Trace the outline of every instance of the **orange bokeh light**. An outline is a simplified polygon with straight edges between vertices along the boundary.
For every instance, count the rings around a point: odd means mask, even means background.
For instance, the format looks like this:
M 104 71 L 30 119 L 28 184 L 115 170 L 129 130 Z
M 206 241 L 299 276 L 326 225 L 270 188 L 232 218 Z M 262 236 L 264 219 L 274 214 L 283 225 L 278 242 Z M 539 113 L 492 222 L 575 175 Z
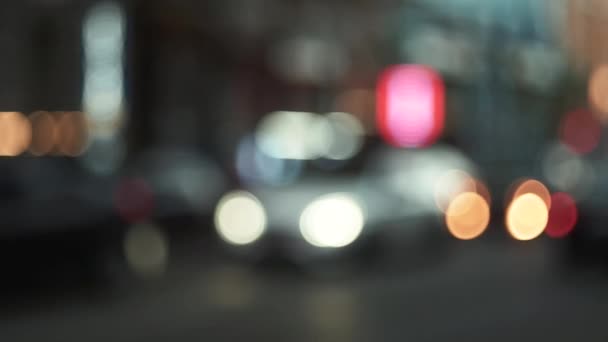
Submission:
M 0 112 L 0 156 L 16 156 L 24 152 L 29 146 L 31 139 L 31 126 L 28 120 L 20 112 Z
M 544 230 L 548 222 L 548 209 L 544 200 L 534 193 L 526 193 L 520 196 L 515 197 L 507 210 L 506 221 L 506 225 L 509 232 L 516 240 L 531 240 L 539 236 Z
M 592 72 L 589 80 L 588 89 L 588 97 L 591 105 L 595 112 L 597 118 L 605 122 L 608 118 L 608 97 L 605 95 L 608 94 L 608 65 L 601 65 Z
M 57 142 L 57 149 L 59 153 L 68 156 L 77 156 L 83 153 L 88 144 L 88 127 L 86 119 L 83 113 L 79 112 L 56 112 L 55 115 L 57 122 L 58 137 Z
M 54 117 L 49 113 L 45 111 L 38 111 L 30 115 L 29 118 L 32 129 L 32 139 L 29 148 L 29 152 L 34 155 L 39 156 L 45 155 L 53 151 L 57 142 L 57 125 Z
M 479 194 L 471 192 L 466 192 L 458 195 L 451 201 L 447 209 L 446 214 L 445 221 L 448 229 L 453 236 L 462 240 L 470 240 L 478 237 L 485 231 L 489 223 L 490 217 L 490 213 L 489 206 L 485 199 Z
M 469 174 L 463 171 L 454 169 L 446 172 L 441 175 L 436 182 L 434 192 L 435 202 L 439 210 L 444 213 L 446 212 L 448 207 L 455 197 L 464 192 L 476 192 L 476 182 Z

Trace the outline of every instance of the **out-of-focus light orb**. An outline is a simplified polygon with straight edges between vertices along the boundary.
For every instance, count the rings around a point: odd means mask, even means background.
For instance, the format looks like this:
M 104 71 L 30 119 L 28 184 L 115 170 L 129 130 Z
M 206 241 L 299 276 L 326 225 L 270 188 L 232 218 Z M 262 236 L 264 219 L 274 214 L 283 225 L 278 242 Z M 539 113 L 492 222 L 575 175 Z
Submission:
M 114 194 L 114 203 L 119 215 L 126 221 L 132 223 L 140 222 L 150 218 L 154 208 L 154 196 L 152 190 L 148 184 L 142 179 L 134 178 L 136 179 L 127 179 L 120 182 L 116 188 Z
M 478 237 L 485 231 L 489 223 L 490 217 L 490 211 L 489 206 L 485 199 L 479 194 L 471 192 L 466 192 L 458 195 L 450 202 L 447 208 L 445 218 L 448 229 L 453 236 L 462 240 L 470 240 Z
M 58 133 L 57 124 L 54 117 L 49 112 L 43 111 L 38 111 L 31 114 L 29 118 L 32 130 L 32 137 L 29 149 L 30 153 L 36 156 L 42 156 L 50 153 L 55 149 L 58 138 Z
M 337 80 L 344 75 L 350 64 L 349 57 L 343 46 L 338 42 L 318 37 L 308 35 L 296 36 L 278 43 L 272 51 L 269 60 L 271 68 L 281 77 L 285 80 L 298 83 L 303 83 L 320 84 Z
M 559 8 L 561 17 L 565 19 L 563 32 L 573 56 L 579 67 L 585 67 L 599 65 L 607 62 L 606 53 L 605 29 L 606 15 L 608 9 L 607 2 L 600 0 L 567 0 L 566 2 L 562 1 L 553 2 L 555 8 Z
M 78 156 L 82 154 L 88 145 L 88 126 L 86 118 L 82 112 L 57 112 L 56 115 L 58 134 L 58 143 L 57 148 L 60 153 L 67 156 Z
M 377 123 L 381 136 L 389 143 L 397 147 L 417 148 L 430 145 L 438 139 L 444 129 L 445 103 L 445 91 L 443 81 L 435 71 L 428 67 L 420 65 L 398 65 L 386 69 L 380 77 L 377 87 Z
M 82 99 L 82 105 L 90 120 L 91 130 L 91 135 L 95 140 L 99 137 L 107 139 L 115 136 L 123 122 L 124 92 L 124 51 L 126 26 L 125 13 L 121 4 L 113 1 L 98 2 L 87 11 L 83 24 L 84 79 Z
M 303 161 L 296 159 L 283 159 L 271 157 L 259 149 L 252 137 L 246 137 L 242 139 L 237 148 L 235 159 L 235 166 L 240 180 L 251 185 L 284 185 L 289 184 L 296 180 L 300 175 L 303 167 Z
M 300 217 L 299 225 L 301 234 L 307 242 L 315 246 L 320 247 L 337 248 L 347 246 L 356 240 L 362 231 L 365 223 L 365 214 L 360 204 L 352 195 L 345 193 L 335 193 L 320 197 L 313 201 L 305 208 Z
M 435 200 L 438 208 L 441 212 L 445 213 L 450 204 L 459 194 L 467 192 L 475 192 L 476 185 L 474 179 L 467 173 L 461 170 L 448 170 L 440 175 L 435 184 Z
M 370 134 L 376 132 L 376 124 L 374 120 L 375 106 L 375 93 L 370 89 L 361 88 L 359 89 L 349 89 L 344 91 L 337 96 L 334 102 L 333 109 L 338 112 L 350 113 L 360 121 L 364 128 L 366 134 Z
M 330 132 L 327 138 L 330 143 L 324 152 L 323 157 L 334 160 L 346 160 L 352 158 L 360 151 L 363 144 L 364 130 L 359 120 L 350 114 L 339 112 L 328 113 L 326 117 Z
M 575 196 L 579 199 L 583 198 L 589 191 L 595 182 L 596 172 L 590 164 L 568 148 L 561 144 L 557 144 L 549 149 L 543 160 L 543 171 L 546 178 L 551 185 L 561 191 L 569 193 Z
M 514 66 L 516 66 L 514 76 L 517 81 L 531 90 L 548 94 L 555 90 L 555 87 L 560 84 L 560 80 L 563 76 L 568 64 L 564 56 L 563 51 L 549 44 L 536 41 L 527 43 L 518 42 L 513 59 L 515 60 Z
M 547 226 L 545 231 L 547 235 L 553 238 L 562 238 L 570 234 L 575 227 L 578 219 L 578 211 L 575 200 L 567 193 L 554 193 L 552 196 L 552 206 L 549 212 L 549 217 Z
M 513 200 L 527 193 L 531 193 L 536 195 L 543 200 L 548 210 L 551 208 L 551 195 L 549 191 L 545 185 L 539 181 L 534 179 L 528 179 L 521 182 L 517 187 L 513 195 Z
M 593 151 L 598 145 L 600 141 L 602 128 L 600 123 L 592 114 L 589 110 L 583 109 L 578 110 L 567 113 L 562 119 L 560 130 L 560 141 L 571 150 L 578 154 L 587 154 Z
M 29 120 L 26 119 L 22 113 L 16 112 L 0 112 L 0 156 L 16 156 L 24 152 L 29 147 L 31 140 L 31 126 Z
M 220 200 L 216 208 L 215 215 L 215 226 L 221 238 L 228 243 L 236 245 L 244 245 L 253 243 L 261 237 L 266 229 L 267 221 L 266 212 L 262 204 L 253 194 L 243 191 L 235 191 L 227 194 Z
M 167 266 L 169 254 L 169 247 L 167 239 L 161 229 L 154 225 L 142 223 L 134 226 L 128 230 L 123 243 L 124 253 L 127 261 L 132 270 L 142 276 L 161 276 L 165 271 Z
M 282 159 L 298 159 L 302 160 L 315 159 L 324 154 L 330 143 L 330 128 L 325 118 L 317 114 L 306 112 L 280 111 L 271 113 L 264 117 L 257 127 L 255 134 L 255 141 L 258 146 L 263 152 L 272 157 Z
M 480 48 L 476 42 L 464 34 L 455 32 L 454 30 L 449 31 L 441 28 L 436 25 L 423 25 L 419 24 L 407 31 L 406 35 L 400 45 L 400 51 L 404 58 L 413 63 L 423 63 L 431 66 L 438 71 L 447 76 L 456 78 L 460 81 L 469 81 L 474 77 L 479 74 L 480 70 L 478 58 L 481 54 Z
M 507 210 L 506 219 L 506 225 L 509 232 L 515 239 L 524 241 L 533 239 L 539 236 L 543 232 L 547 225 L 548 221 L 548 209 L 542 198 L 535 194 L 531 193 L 527 193 L 513 199 Z
M 590 77 L 588 87 L 588 93 L 589 101 L 598 119 L 604 122 L 608 121 L 608 65 L 604 64 L 593 70 Z

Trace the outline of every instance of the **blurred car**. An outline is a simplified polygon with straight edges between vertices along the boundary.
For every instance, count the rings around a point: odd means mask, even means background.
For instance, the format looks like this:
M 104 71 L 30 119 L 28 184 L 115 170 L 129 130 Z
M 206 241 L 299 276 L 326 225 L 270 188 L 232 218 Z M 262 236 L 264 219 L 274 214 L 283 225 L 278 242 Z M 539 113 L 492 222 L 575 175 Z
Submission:
M 372 152 L 363 170 L 353 175 L 328 176 L 312 172 L 287 184 L 279 185 L 253 185 L 226 194 L 218 203 L 215 214 L 216 231 L 230 253 L 248 260 L 262 261 L 266 258 L 282 258 L 300 266 L 321 269 L 345 260 L 352 265 L 361 262 L 380 259 L 407 259 L 422 255 L 440 255 L 449 234 L 443 221 L 443 214 L 437 206 L 437 181 L 447 173 L 456 171 L 476 175 L 475 167 L 466 157 L 455 149 L 443 146 L 437 146 L 428 149 L 418 150 L 403 150 L 387 147 L 379 147 Z M 458 185 L 443 182 L 446 187 Z

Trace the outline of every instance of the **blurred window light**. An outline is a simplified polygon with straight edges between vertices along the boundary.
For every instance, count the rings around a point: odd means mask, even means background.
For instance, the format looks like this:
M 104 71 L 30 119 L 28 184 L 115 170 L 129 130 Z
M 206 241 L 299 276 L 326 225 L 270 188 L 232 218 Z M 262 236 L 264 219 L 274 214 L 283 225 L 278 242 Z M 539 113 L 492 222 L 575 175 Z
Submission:
M 506 215 L 506 225 L 509 232 L 513 238 L 524 241 L 534 239 L 540 235 L 545 229 L 547 225 L 549 216 L 547 207 L 542 198 L 535 194 L 531 193 L 526 193 L 514 199 L 508 207 Z
M 591 105 L 594 110 L 593 112 L 600 121 L 605 122 L 608 120 L 608 65 L 604 64 L 594 69 L 591 74 L 588 85 L 588 98 Z
M 120 182 L 117 186 L 114 193 L 114 204 L 121 218 L 130 223 L 141 222 L 148 219 L 152 216 L 152 212 L 154 208 L 154 196 L 151 188 L 144 180 L 135 178 L 136 179 L 126 179 Z
M 261 237 L 266 229 L 267 221 L 266 211 L 262 204 L 253 194 L 243 191 L 235 191 L 224 195 L 217 205 L 215 213 L 215 223 L 216 229 L 222 239 L 227 242 L 234 245 L 245 245 L 253 243 Z
M 348 52 L 339 42 L 309 35 L 303 35 L 287 39 L 277 44 L 271 53 L 269 60 L 270 65 L 275 71 L 279 75 L 284 79 L 293 82 L 320 84 L 337 80 L 341 78 L 347 70 L 350 64 Z
M 0 156 L 15 156 L 19 155 L 29 148 L 32 134 L 30 121 L 21 113 L 17 112 L 0 112 Z
M 339 248 L 349 245 L 357 239 L 362 231 L 365 224 L 365 217 L 364 212 L 360 204 L 352 195 L 345 193 L 335 193 L 320 197 L 308 204 L 301 214 L 299 222 L 301 234 L 306 241 L 311 244 L 318 247 Z
M 29 147 L 29 151 L 32 155 L 41 156 L 49 154 L 57 148 L 59 135 L 58 129 L 58 125 L 53 115 L 45 111 L 38 111 L 33 113 L 29 117 L 32 133 L 31 143 Z
M 317 114 L 306 112 L 282 111 L 278 111 L 269 114 L 263 118 L 256 128 L 255 137 L 255 141 L 260 150 L 269 156 L 280 159 L 297 159 L 304 160 L 315 159 L 323 155 L 326 151 L 331 141 L 331 130 L 327 121 L 324 117 Z
M 447 77 L 452 77 L 462 81 L 470 80 L 479 74 L 482 66 L 480 60 L 482 53 L 478 45 L 470 38 L 463 34 L 459 34 L 431 25 L 420 25 L 415 28 L 407 32 L 401 45 L 401 52 L 409 62 L 420 64 L 425 64 L 430 66 Z
M 242 139 L 237 148 L 236 155 L 236 169 L 240 180 L 250 185 L 256 185 L 260 184 L 267 185 L 284 185 L 289 184 L 296 180 L 300 176 L 303 166 L 303 161 L 295 159 L 284 159 L 272 157 L 263 152 L 256 144 L 253 137 L 247 136 Z
M 386 69 L 380 77 L 377 87 L 377 123 L 382 137 L 389 143 L 397 147 L 405 147 L 412 148 L 428 146 L 436 141 L 442 133 L 444 125 L 444 91 L 444 85 L 440 76 L 430 68 L 422 65 L 398 65 Z
M 134 226 L 128 230 L 123 243 L 124 253 L 128 264 L 134 272 L 142 276 L 150 277 L 161 276 L 165 271 L 168 263 L 169 253 L 169 245 L 167 239 L 161 229 L 153 224 L 146 223 L 142 223 Z
M 590 110 L 584 109 L 568 112 L 562 119 L 560 127 L 560 141 L 571 150 L 576 153 L 583 155 L 592 152 L 599 144 L 601 136 L 601 124 L 593 115 Z
M 484 31 L 500 30 L 503 34 L 520 36 L 532 33 L 538 39 L 552 39 L 552 25 L 550 15 L 550 5 L 554 3 L 561 3 L 561 1 L 531 1 L 527 0 L 495 1 L 457 0 L 446 1 L 442 0 L 424 0 L 418 2 L 438 13 L 447 21 L 463 21 L 477 26 Z
M 552 196 L 552 206 L 549 215 L 548 223 L 545 231 L 547 235 L 553 238 L 563 238 L 570 234 L 575 227 L 578 219 L 578 211 L 576 203 L 570 195 L 562 192 L 563 193 L 554 193 Z
M 83 100 L 83 107 L 91 122 L 93 138 L 114 136 L 121 122 L 124 103 L 123 95 L 124 89 L 124 67 L 123 63 L 125 38 L 125 15 L 121 6 L 114 2 L 108 1 L 95 4 L 87 13 L 83 27 L 83 41 L 85 57 L 84 70 L 85 68 Z
M 445 218 L 448 229 L 453 236 L 462 240 L 470 240 L 479 237 L 486 229 L 489 223 L 490 217 L 489 205 L 481 195 L 471 192 L 465 192 L 456 196 L 449 204 L 446 211 Z
M 346 160 L 355 156 L 361 149 L 363 145 L 364 133 L 364 129 L 359 120 L 350 114 L 341 112 L 334 112 L 328 114 L 326 117 L 330 132 L 328 138 L 330 143 L 324 153 L 323 157 L 335 160 Z
M 559 80 L 563 75 L 567 67 L 567 63 L 563 56 L 563 53 L 558 49 L 547 44 L 533 43 L 520 44 L 516 49 L 515 59 L 517 68 L 513 72 L 515 76 L 523 85 L 540 92 L 547 93 L 553 90 L 555 86 L 559 84 Z
M 585 160 L 580 157 L 562 144 L 558 143 L 550 147 L 544 158 L 543 163 L 543 171 L 546 178 L 550 184 L 559 190 L 575 195 L 579 200 L 586 195 L 595 183 L 595 172 L 592 166 Z

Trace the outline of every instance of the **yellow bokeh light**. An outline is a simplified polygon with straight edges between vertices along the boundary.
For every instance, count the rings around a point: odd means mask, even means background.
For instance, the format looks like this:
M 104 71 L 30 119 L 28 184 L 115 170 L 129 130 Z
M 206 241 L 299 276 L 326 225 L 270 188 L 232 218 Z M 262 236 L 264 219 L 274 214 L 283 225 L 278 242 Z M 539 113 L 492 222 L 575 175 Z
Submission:
M 304 239 L 313 246 L 321 247 L 336 248 L 347 246 L 355 241 L 361 233 L 365 224 L 365 214 L 359 202 L 352 196 L 346 193 L 335 193 L 323 196 L 313 201 L 305 208 L 300 217 L 300 231 Z
M 265 210 L 263 206 L 255 196 L 245 191 L 236 191 L 225 195 L 220 201 L 216 209 L 215 216 L 215 226 L 221 238 L 228 243 L 236 245 L 244 245 L 252 243 L 262 236 L 266 228 L 267 222 L 267 218 Z
M 544 230 L 548 222 L 548 209 L 544 200 L 536 194 L 531 193 L 527 193 L 515 198 L 507 210 L 506 225 L 509 232 L 516 240 L 531 240 L 539 236 Z
M 549 191 L 545 185 L 539 181 L 533 179 L 529 179 L 522 182 L 517 187 L 513 196 L 513 200 L 525 194 L 529 193 L 537 195 L 538 197 L 542 199 L 548 209 L 552 208 L 551 207 L 551 195 Z
M 169 253 L 169 247 L 168 242 L 164 234 L 160 228 L 152 224 L 139 224 L 131 228 L 127 233 L 123 242 L 124 251 L 127 262 L 133 271 L 143 276 L 159 276 L 163 274 L 167 266 Z
M 488 202 L 480 195 L 473 192 L 465 192 L 458 195 L 452 200 L 447 208 L 445 217 L 447 228 L 454 237 L 464 240 L 471 240 L 481 235 L 486 229 L 489 223 L 490 217 L 490 212 Z
M 492 201 L 490 192 L 488 188 L 485 183 L 478 179 L 474 179 L 475 185 L 475 193 L 479 194 L 486 202 L 491 208 Z

